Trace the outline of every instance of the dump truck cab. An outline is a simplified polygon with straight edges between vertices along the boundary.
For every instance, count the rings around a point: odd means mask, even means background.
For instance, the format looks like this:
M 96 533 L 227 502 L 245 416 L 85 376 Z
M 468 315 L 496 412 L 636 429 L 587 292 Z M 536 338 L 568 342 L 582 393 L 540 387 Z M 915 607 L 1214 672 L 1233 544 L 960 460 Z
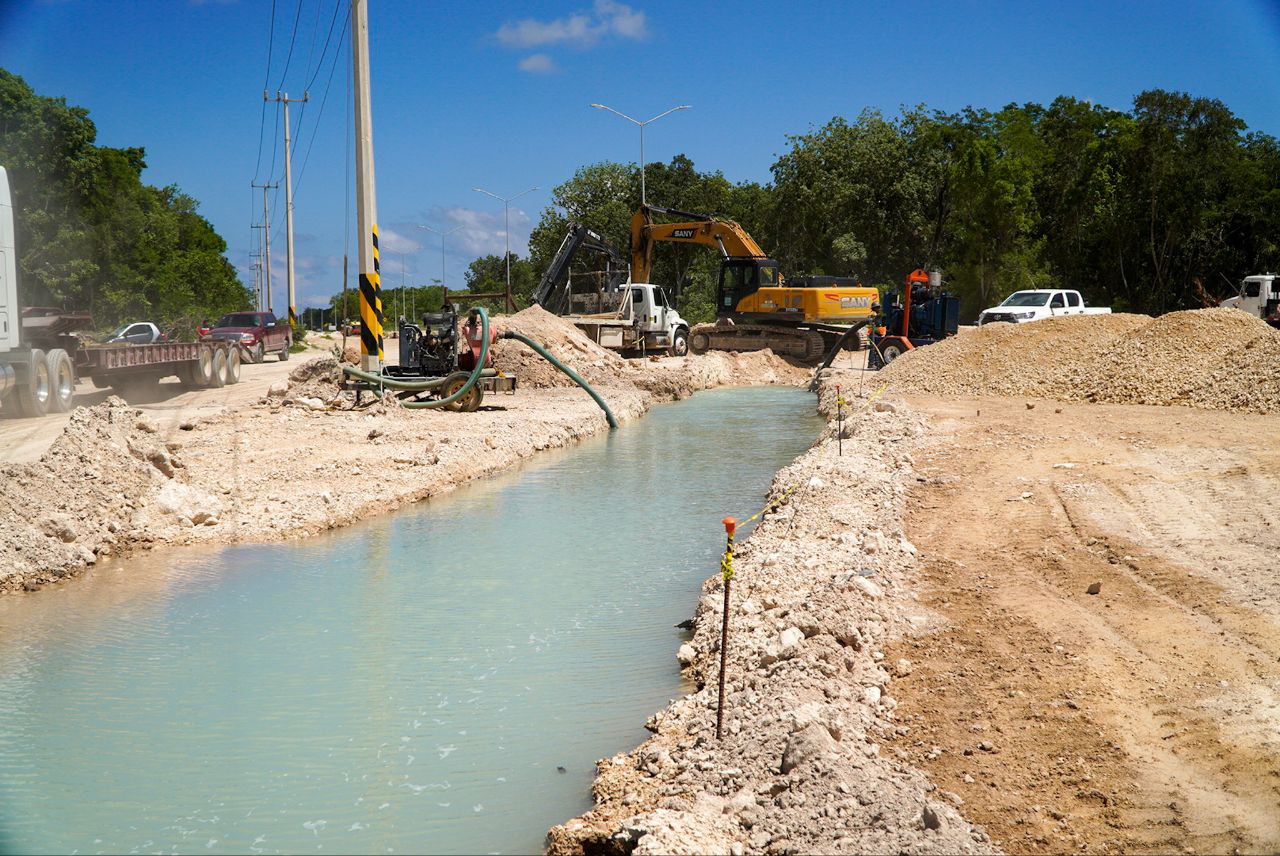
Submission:
M 1264 320 L 1273 326 L 1280 328 L 1280 275 L 1272 273 L 1246 276 L 1241 282 L 1238 295 L 1221 302 L 1221 306 L 1240 309 Z

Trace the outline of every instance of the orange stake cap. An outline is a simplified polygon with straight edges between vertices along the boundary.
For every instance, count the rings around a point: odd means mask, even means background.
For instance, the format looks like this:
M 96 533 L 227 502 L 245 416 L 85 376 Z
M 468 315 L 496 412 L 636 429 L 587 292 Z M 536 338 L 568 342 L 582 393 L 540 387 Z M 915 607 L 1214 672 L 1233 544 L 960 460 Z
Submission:
M 732 517 L 725 517 L 722 521 L 728 535 L 733 535 L 735 531 L 737 522 L 736 518 Z

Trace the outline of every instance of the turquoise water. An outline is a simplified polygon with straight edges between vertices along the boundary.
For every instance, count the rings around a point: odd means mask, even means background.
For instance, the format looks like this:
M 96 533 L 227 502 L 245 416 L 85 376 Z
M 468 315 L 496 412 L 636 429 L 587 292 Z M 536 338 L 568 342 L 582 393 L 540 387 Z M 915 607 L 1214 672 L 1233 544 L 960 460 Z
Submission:
M 546 829 L 588 808 L 594 761 L 642 742 L 646 717 L 680 692 L 675 623 L 690 617 L 701 581 L 715 571 L 723 544 L 722 516 L 757 510 L 775 471 L 809 446 L 820 427 L 811 396 L 790 388 L 715 390 L 666 406 L 615 433 L 542 458 L 514 473 L 381 518 L 298 543 L 168 551 L 97 571 L 71 585 L 0 600 L 0 852 L 526 852 L 540 849 Z

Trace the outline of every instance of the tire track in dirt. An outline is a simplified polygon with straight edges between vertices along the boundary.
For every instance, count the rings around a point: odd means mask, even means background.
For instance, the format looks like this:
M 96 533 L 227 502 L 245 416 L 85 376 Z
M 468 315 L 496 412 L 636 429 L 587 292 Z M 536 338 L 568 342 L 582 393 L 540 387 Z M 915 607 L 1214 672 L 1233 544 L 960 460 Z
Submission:
M 911 729 L 895 742 L 906 758 L 922 764 L 941 787 L 960 795 L 965 811 L 1009 851 L 1272 851 L 1280 844 L 1280 627 L 1258 604 L 1271 602 L 1276 584 L 1264 558 L 1280 551 L 1280 510 L 1264 498 L 1280 496 L 1279 453 L 1268 447 L 1258 417 L 1210 414 L 1183 425 L 1184 410 L 1066 405 L 1032 411 L 1019 401 L 985 399 L 978 402 L 915 401 L 934 416 L 940 435 L 919 459 L 922 480 L 910 500 L 906 531 L 925 557 L 921 601 L 946 619 L 935 631 L 902 640 L 888 658 L 907 657 L 920 666 L 897 686 L 900 713 Z M 1246 508 L 1253 509 L 1246 525 L 1223 526 Z M 1100 594 L 1085 593 L 1097 581 Z

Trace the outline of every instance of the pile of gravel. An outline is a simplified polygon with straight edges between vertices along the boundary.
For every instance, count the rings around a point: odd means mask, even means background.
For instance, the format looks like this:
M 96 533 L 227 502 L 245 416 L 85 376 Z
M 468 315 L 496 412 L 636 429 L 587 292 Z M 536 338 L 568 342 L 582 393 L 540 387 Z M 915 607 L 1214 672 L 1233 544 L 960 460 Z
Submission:
M 1022 325 L 995 323 L 905 355 L 880 373 L 895 390 L 953 396 L 1005 395 L 1130 404 L 1180 405 L 1264 413 L 1280 411 L 1280 333 L 1260 320 L 1238 310 L 1216 308 L 1171 313 L 1160 318 L 1123 314 L 1053 318 Z

